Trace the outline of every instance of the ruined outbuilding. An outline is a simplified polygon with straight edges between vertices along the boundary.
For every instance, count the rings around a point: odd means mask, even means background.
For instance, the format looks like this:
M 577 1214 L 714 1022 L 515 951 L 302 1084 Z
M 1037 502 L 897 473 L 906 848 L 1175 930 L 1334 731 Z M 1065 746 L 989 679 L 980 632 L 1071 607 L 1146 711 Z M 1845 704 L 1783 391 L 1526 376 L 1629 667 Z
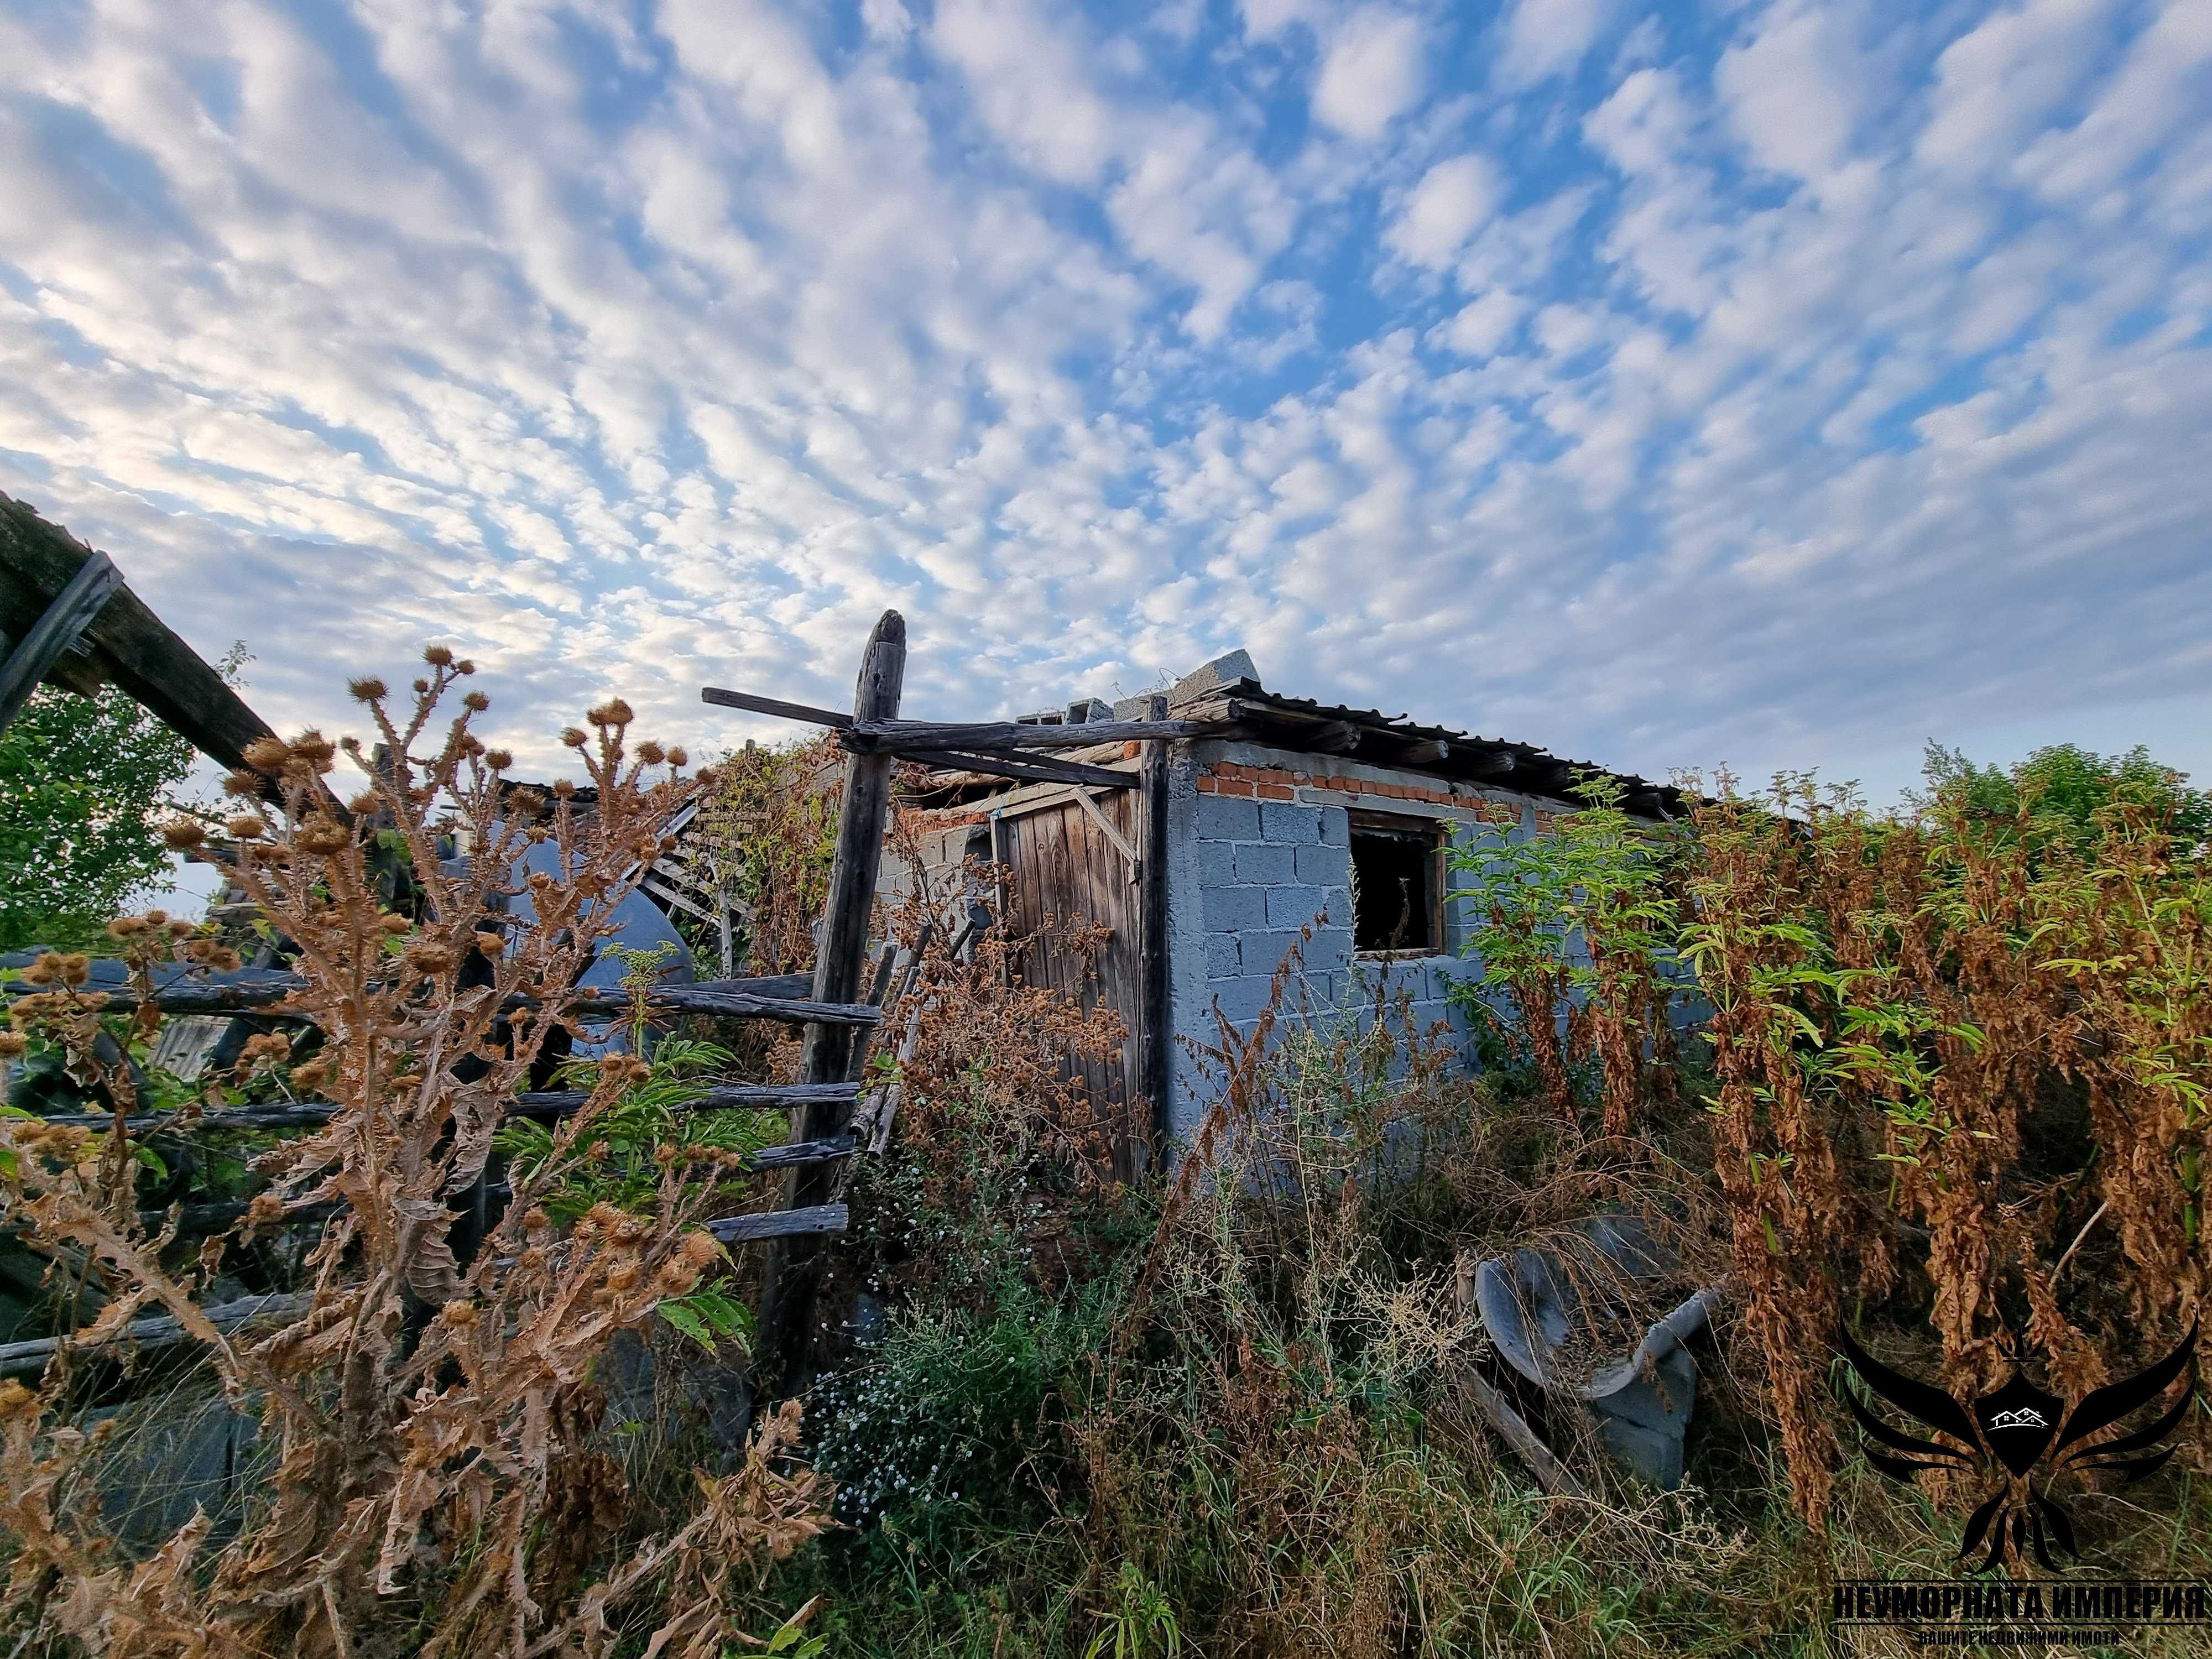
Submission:
M 1204 1110 L 1206 1079 L 1191 1047 L 1218 1040 L 1216 1013 L 1248 1031 L 1267 1003 L 1271 979 L 1303 928 L 1314 929 L 1303 951 L 1303 994 L 1311 1006 L 1364 1005 L 1407 994 L 1416 1021 L 1445 1020 L 1464 1033 L 1468 1018 L 1448 997 L 1452 982 L 1480 973 L 1462 954 L 1470 921 L 1450 895 L 1448 849 L 1541 833 L 1556 813 L 1574 810 L 1573 782 L 1599 769 L 1553 757 L 1539 748 L 1276 693 L 1264 688 L 1249 656 L 1238 650 L 1205 665 L 1165 693 L 1170 719 L 1214 722 L 1211 733 L 1166 744 L 1159 879 L 1139 879 L 1146 840 L 1143 791 L 935 769 L 919 792 L 924 868 L 940 879 L 969 860 L 1009 872 L 1009 923 L 1018 935 L 1054 917 L 1079 916 L 1112 929 L 1090 995 L 1120 1012 L 1131 1033 L 1121 1062 L 1090 1079 L 1106 1103 L 1127 1105 L 1152 1091 L 1161 1096 L 1150 1133 L 1169 1145 L 1188 1136 Z M 1111 705 L 1093 698 L 1023 718 L 1030 723 L 1075 725 L 1158 716 L 1157 699 L 1135 698 Z M 1144 956 L 1146 903 L 1164 900 L 1163 1012 L 1148 1012 Z M 1653 819 L 1679 814 L 1686 804 L 1673 788 L 1612 773 L 1628 811 Z M 1127 773 L 1139 766 L 1138 743 L 1060 750 L 1063 759 Z M 1024 964 L 1032 981 L 1084 990 L 1084 965 L 1043 958 Z

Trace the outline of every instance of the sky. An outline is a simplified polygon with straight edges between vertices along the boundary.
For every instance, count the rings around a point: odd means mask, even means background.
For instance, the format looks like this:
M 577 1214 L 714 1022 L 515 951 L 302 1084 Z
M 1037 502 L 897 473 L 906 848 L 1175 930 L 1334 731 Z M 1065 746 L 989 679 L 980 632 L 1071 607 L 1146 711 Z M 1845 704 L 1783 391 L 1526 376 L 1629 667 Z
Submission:
M 1040 0 L 0 0 L 0 486 L 112 554 L 137 590 L 207 656 L 246 642 L 250 702 L 277 726 L 349 729 L 343 682 L 443 641 L 481 665 L 492 732 L 550 770 L 559 727 L 611 692 L 698 754 L 778 728 L 699 704 L 703 684 L 846 707 L 862 641 L 885 606 L 908 619 L 908 713 L 966 720 L 1140 690 L 1240 645 L 1273 689 L 1410 714 L 1640 773 L 1809 767 L 1893 793 L 1934 738 L 2001 761 L 2051 740 L 2130 746 L 2212 775 L 2212 7 L 2203 0 L 1936 3 L 1182 0 L 1080 8 Z

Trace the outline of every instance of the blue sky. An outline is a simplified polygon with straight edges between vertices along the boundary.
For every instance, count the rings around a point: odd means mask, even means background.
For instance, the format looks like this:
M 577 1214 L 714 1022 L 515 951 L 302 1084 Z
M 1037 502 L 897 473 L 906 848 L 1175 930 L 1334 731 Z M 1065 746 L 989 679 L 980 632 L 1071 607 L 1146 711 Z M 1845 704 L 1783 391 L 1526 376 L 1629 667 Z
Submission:
M 0 484 L 113 552 L 137 587 L 207 653 L 247 641 L 255 703 L 281 725 L 345 722 L 341 681 L 442 639 L 483 665 L 500 734 L 550 765 L 551 732 L 611 689 L 694 748 L 766 730 L 701 708 L 702 683 L 842 704 L 864 633 L 886 605 L 908 615 L 912 712 L 974 718 L 1142 687 L 1238 644 L 1280 690 L 1381 706 L 1629 768 L 1814 766 L 1893 790 L 1931 736 L 2004 758 L 2040 741 L 2134 742 L 2212 774 L 2212 8 L 2200 0 L 2033 0 L 2025 5 L 1510 0 L 1504 6 L 1196 0 L 1081 9 L 1032 0 L 876 0 L 783 8 L 743 0 L 0 1 Z

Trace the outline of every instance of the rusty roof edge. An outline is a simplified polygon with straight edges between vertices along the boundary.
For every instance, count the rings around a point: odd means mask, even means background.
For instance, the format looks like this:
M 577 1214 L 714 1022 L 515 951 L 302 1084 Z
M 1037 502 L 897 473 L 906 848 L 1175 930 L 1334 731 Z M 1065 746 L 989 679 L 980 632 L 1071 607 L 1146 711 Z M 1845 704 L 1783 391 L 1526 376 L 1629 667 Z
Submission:
M 1651 817 L 1667 815 L 1627 805 L 1638 796 L 1656 795 L 1665 806 L 1687 806 L 1691 799 L 1673 785 L 1608 769 L 1592 763 L 1557 756 L 1540 746 L 1503 738 L 1492 738 L 1453 728 L 1416 724 L 1406 717 L 1270 692 L 1255 681 L 1244 680 L 1212 688 L 1185 707 L 1190 712 L 1219 708 L 1228 719 L 1265 721 L 1271 712 L 1301 718 L 1315 726 L 1345 722 L 1410 743 L 1440 742 L 1447 746 L 1446 757 L 1440 762 L 1399 763 L 1380 756 L 1362 763 L 1444 776 L 1464 775 L 1466 769 L 1451 764 L 1451 750 L 1462 747 L 1508 752 L 1518 765 L 1541 763 L 1571 773 L 1591 773 L 1617 781 L 1625 791 L 1623 806 L 1635 816 Z M 1498 787 L 1553 796 L 1571 787 L 1571 782 L 1531 789 L 1516 787 L 1509 774 L 1483 780 Z M 1295 730 L 1270 734 L 1268 745 L 1303 753 L 1299 747 Z

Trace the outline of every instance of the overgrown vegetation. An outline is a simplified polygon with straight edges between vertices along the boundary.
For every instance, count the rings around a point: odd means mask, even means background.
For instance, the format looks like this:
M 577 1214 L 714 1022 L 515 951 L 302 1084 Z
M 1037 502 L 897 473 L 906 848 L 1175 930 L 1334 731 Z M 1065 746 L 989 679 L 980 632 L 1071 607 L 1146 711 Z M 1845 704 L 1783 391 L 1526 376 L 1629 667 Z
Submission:
M 817 739 L 777 745 L 750 744 L 726 757 L 702 801 L 702 833 L 696 842 L 708 879 L 738 916 L 732 953 L 739 973 L 772 975 L 810 970 L 815 959 L 814 928 L 825 904 L 836 823 L 839 750 L 827 732 Z M 719 945 L 702 936 L 696 943 L 703 955 Z
M 827 750 L 750 750 L 711 782 L 628 734 L 615 703 L 571 736 L 600 792 L 588 819 L 558 797 L 495 812 L 501 757 L 456 722 L 430 756 L 350 805 L 397 830 L 421 914 L 398 910 L 322 788 L 335 749 L 309 733 L 235 785 L 242 803 L 276 782 L 286 810 L 240 809 L 240 879 L 299 951 L 323 1050 L 269 1043 L 222 1088 L 335 1099 L 328 1127 L 248 1149 L 265 1192 L 237 1235 L 198 1253 L 149 1208 L 150 1138 L 10 1121 L 9 1222 L 103 1302 L 34 1390 L 5 1384 L 14 1617 L 64 1650 L 717 1654 L 753 1650 L 890 1656 L 1722 1655 L 1825 1651 L 1825 1584 L 1835 1576 L 1952 1576 L 1966 1494 L 1897 1486 L 1869 1468 L 1832 1397 L 1835 1330 L 1955 1388 L 1988 1388 L 2015 1358 L 2069 1395 L 2169 1346 L 2197 1315 L 2207 1263 L 2201 1191 L 2212 1048 L 2204 799 L 2146 758 L 2048 750 L 2003 774 L 1935 753 L 1925 799 L 1891 815 L 1793 778 L 1754 799 L 1723 781 L 1683 823 L 1632 818 L 1601 780 L 1539 836 L 1489 835 L 1456 854 L 1479 955 L 1462 1003 L 1483 1059 L 1379 988 L 1324 999 L 1293 951 L 1255 1028 L 1224 1024 L 1201 1054 L 1210 1109 L 1169 1179 L 1117 1179 L 1125 1120 L 1088 1096 L 1069 1060 L 1118 1054 L 1118 1020 L 1024 980 L 1034 951 L 1081 962 L 1101 940 L 1073 916 L 1026 940 L 967 923 L 1000 884 L 975 869 L 884 916 L 913 955 L 874 1044 L 848 1236 L 823 1292 L 826 1373 L 804 1404 L 767 1418 L 744 1459 L 608 1401 L 642 1327 L 663 1365 L 742 1352 L 750 1285 L 695 1224 L 744 1203 L 737 1163 L 776 1126 L 692 1106 L 731 1057 L 696 1034 L 665 1037 L 562 1070 L 589 1103 L 552 1127 L 495 1120 L 495 1102 L 551 1073 L 566 1023 L 541 994 L 574 977 L 624 870 L 696 788 L 713 792 L 709 841 L 750 913 L 749 970 L 805 967 L 828 853 Z M 1514 1395 L 1587 1490 L 1545 1498 L 1484 1413 L 1474 1379 L 1504 1382 L 1468 1300 L 1474 1263 L 1629 1213 L 1665 1242 L 1673 1278 L 1618 1291 L 1585 1368 L 1698 1286 L 1724 1283 L 1680 1492 L 1648 1490 L 1605 1456 L 1579 1407 Z M 70 1418 L 113 1378 L 85 1345 L 139 1308 L 187 1309 L 225 1273 L 286 1289 L 251 1252 L 276 1237 L 306 1239 L 307 1319 L 270 1335 L 195 1333 L 219 1386 L 259 1416 L 270 1497 L 221 1531 L 198 1522 L 149 1555 L 106 1544 Z M 2093 1565 L 2138 1577 L 2205 1576 L 2203 1424 L 2192 1417 L 2181 1458 L 2120 1501 L 2081 1503 L 2079 1543 Z M 149 1020 L 93 1005 L 70 959 L 47 957 L 9 1045 L 58 1057 L 95 1098 L 131 1111 Z M 553 842 L 562 864 L 501 921 L 504 836 Z M 478 1240 L 446 1231 L 456 1198 L 499 1158 L 514 1196 Z M 224 948 L 163 922 L 121 931 L 140 968 Z M 464 665 L 439 661 L 404 733 L 360 688 L 392 749 L 407 753 Z M 449 823 L 486 849 L 461 877 L 436 858 Z
M 64 1340 L 37 1389 L 0 1382 L 1 1519 L 13 1547 L 6 1613 L 46 1636 L 112 1655 L 612 1652 L 635 1620 L 667 1654 L 719 1655 L 753 1570 L 829 1524 L 817 1477 L 789 1466 L 798 1405 L 767 1419 L 738 1468 L 702 1474 L 678 1516 L 633 1515 L 628 1483 L 592 1432 L 603 1402 L 590 1377 L 614 1340 L 667 1302 L 692 1303 L 726 1269 L 724 1249 L 695 1224 L 747 1179 L 732 1147 L 672 1126 L 648 1060 L 616 1051 L 592 1067 L 586 1102 L 507 1166 L 512 1197 L 477 1235 L 453 1226 L 457 1200 L 485 1175 L 505 1098 L 527 1083 L 558 1036 L 585 1036 L 559 999 L 598 950 L 632 864 L 658 850 L 660 827 L 695 790 L 681 752 L 629 740 L 629 709 L 614 701 L 566 734 L 598 792 L 586 821 L 563 782 L 546 799 L 501 787 L 510 757 L 473 735 L 481 695 L 432 736 L 438 705 L 471 666 L 434 647 L 411 709 L 391 714 L 381 683 L 353 687 L 390 757 L 342 809 L 324 780 L 354 741 L 264 739 L 227 787 L 240 805 L 226 824 L 234 876 L 294 947 L 304 986 L 288 1004 L 328 1039 L 313 1056 L 294 1057 L 285 1038 L 255 1039 L 255 1064 L 289 1064 L 290 1085 L 336 1104 L 327 1126 L 270 1147 L 256 1162 L 269 1181 L 235 1233 L 179 1251 L 179 1214 L 141 1216 L 128 1115 L 142 1103 L 116 1042 L 151 1030 L 150 969 L 173 958 L 212 963 L 221 949 L 136 917 L 112 925 L 135 969 L 137 1010 L 118 1018 L 76 957 L 40 957 L 13 1010 L 12 1051 L 49 1044 L 115 1107 L 106 1131 L 9 1117 L 0 1167 L 7 1224 L 56 1261 L 78 1261 L 106 1298 L 98 1319 Z M 141 1559 L 125 1559 L 102 1526 L 70 1411 L 102 1340 L 148 1307 L 179 1322 L 233 1410 L 255 1418 L 268 1494 L 224 1541 L 202 1513 Z M 309 1206 L 334 1210 L 306 1258 L 302 1306 L 272 1334 L 231 1335 L 209 1319 L 202 1294 L 233 1253 Z M 371 866 L 374 824 L 406 846 L 417 912 L 388 908 Z M 550 866 L 509 888 L 508 872 L 527 847 L 551 848 Z M 440 843 L 459 830 L 479 855 L 450 865 Z M 181 819 L 169 842 L 194 847 L 206 832 Z M 574 1214 L 584 1178 L 608 1192 Z

